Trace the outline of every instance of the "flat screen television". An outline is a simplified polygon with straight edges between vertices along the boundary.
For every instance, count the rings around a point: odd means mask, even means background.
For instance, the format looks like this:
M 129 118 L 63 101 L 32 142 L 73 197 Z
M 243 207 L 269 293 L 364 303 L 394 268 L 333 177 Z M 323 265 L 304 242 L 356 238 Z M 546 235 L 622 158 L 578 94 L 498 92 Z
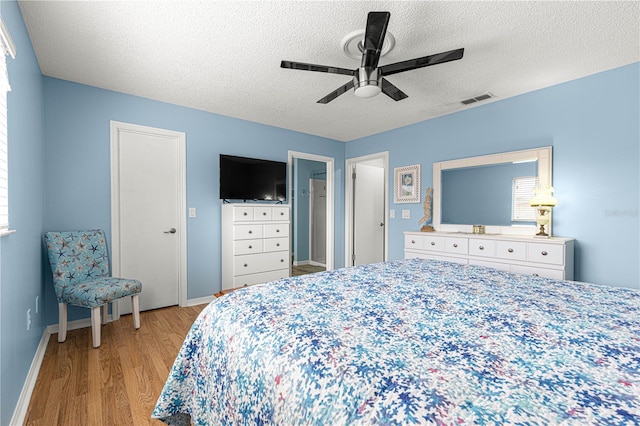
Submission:
M 220 154 L 220 199 L 231 200 L 261 200 L 286 201 L 286 162 L 282 162 L 242 157 Z

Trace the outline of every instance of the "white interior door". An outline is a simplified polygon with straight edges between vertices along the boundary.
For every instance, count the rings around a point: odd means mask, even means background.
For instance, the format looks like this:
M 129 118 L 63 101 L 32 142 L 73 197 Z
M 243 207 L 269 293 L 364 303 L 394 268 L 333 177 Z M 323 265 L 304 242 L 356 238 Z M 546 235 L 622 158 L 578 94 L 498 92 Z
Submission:
M 318 179 L 309 179 L 310 197 L 310 259 L 312 264 L 319 266 L 325 266 L 326 260 L 326 181 Z
M 151 128 L 116 123 L 115 138 L 112 124 L 112 157 L 113 166 L 112 201 L 115 205 L 113 239 L 114 275 L 141 280 L 144 289 L 140 296 L 140 310 L 147 310 L 179 304 L 182 269 L 184 233 L 186 229 L 184 222 L 183 160 L 184 134 Z M 120 301 L 120 314 L 132 312 L 129 300 Z
M 385 197 L 384 168 L 356 163 L 355 168 L 353 187 L 353 254 L 352 258 L 354 266 L 385 261 L 385 208 L 384 203 Z

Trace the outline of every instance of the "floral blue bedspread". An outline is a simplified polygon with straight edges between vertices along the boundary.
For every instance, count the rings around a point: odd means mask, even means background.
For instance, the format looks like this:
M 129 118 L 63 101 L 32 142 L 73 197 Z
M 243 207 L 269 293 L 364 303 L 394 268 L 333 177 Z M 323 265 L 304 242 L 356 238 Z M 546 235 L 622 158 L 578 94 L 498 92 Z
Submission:
M 152 416 L 171 424 L 217 425 L 222 424 L 334 425 L 349 424 L 576 424 L 640 424 L 640 291 L 513 274 L 488 268 L 414 259 L 408 259 L 290 278 L 233 292 L 212 302 L 195 321 L 177 357 Z

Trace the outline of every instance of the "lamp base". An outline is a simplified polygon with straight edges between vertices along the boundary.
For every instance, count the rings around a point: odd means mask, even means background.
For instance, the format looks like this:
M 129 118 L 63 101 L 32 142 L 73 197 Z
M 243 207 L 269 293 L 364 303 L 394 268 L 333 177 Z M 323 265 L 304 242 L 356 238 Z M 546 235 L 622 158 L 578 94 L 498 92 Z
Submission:
M 544 225 L 540 225 L 539 231 L 535 236 L 539 238 L 550 238 L 550 235 L 545 232 Z

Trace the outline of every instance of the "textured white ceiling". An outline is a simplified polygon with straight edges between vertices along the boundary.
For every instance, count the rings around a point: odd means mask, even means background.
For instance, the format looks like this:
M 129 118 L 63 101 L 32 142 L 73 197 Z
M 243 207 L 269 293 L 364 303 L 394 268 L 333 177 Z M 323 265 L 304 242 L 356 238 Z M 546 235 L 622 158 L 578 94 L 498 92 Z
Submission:
M 20 0 L 20 5 L 43 75 L 343 141 L 348 141 L 607 70 L 640 60 L 640 3 L 636 1 L 621 2 L 543 1 L 508 2 L 372 1 L 259 1 L 42 1 Z M 368 10 L 391 11 L 389 29 L 395 37 L 396 47 L 379 61 L 382 65 L 464 47 L 464 59 L 389 76 L 388 80 L 410 96 L 398 103 L 383 95 L 368 99 L 356 98 L 351 90 L 325 106 L 315 102 L 348 81 L 348 76 L 282 69 L 279 61 L 287 60 L 357 69 L 359 62 L 344 55 L 339 41 L 351 31 L 364 29 Z M 489 92 L 497 98 L 467 107 L 460 101 Z

